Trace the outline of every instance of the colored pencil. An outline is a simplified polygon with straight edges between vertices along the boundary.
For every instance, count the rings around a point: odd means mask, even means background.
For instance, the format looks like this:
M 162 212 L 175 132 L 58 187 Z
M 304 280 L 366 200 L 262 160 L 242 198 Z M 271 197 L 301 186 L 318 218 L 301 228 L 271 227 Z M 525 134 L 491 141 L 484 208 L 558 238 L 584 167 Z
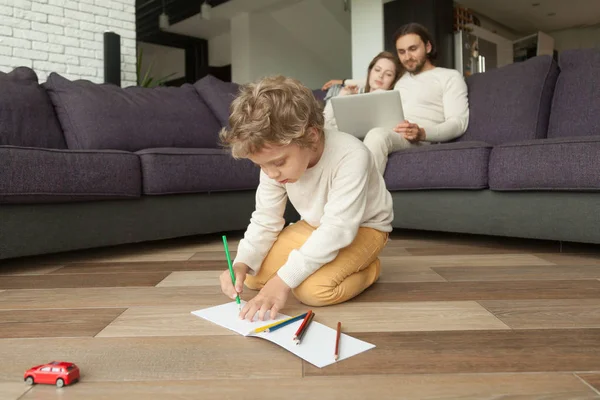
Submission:
M 258 333 L 259 333 L 267 330 L 278 325 L 285 323 L 289 321 L 294 322 L 291 320 L 295 321 L 305 317 L 306 313 L 297 316 L 288 318 L 289 319 L 281 320 L 255 329 L 251 332 Z
M 296 341 L 296 345 L 300 344 L 300 342 L 301 342 L 313 319 L 314 319 L 315 313 L 312 313 L 307 321 L 306 325 L 305 325 L 300 334 L 297 338 Z
M 299 335 L 306 324 L 308 320 L 308 319 L 312 313 L 312 310 L 309 310 L 303 322 L 300 326 L 296 332 L 293 337 L 293 340 L 297 339 L 298 335 Z
M 338 322 L 337 327 L 336 342 L 335 346 L 335 350 L 334 359 L 337 361 L 339 357 L 339 347 L 341 335 L 341 322 Z
M 268 332 L 272 332 L 283 327 L 301 319 L 305 318 L 308 313 L 303 313 L 305 314 L 299 315 L 297 316 L 284 321 L 274 326 L 267 329 L 266 331 Z
M 235 287 L 236 281 L 234 272 L 227 243 L 227 239 L 225 235 L 222 236 L 222 237 L 227 260 L 231 278 L 233 284 L 235 289 Z M 238 308 L 241 312 L 241 303 L 240 298 L 238 293 L 236 296 L 236 303 L 238 304 Z

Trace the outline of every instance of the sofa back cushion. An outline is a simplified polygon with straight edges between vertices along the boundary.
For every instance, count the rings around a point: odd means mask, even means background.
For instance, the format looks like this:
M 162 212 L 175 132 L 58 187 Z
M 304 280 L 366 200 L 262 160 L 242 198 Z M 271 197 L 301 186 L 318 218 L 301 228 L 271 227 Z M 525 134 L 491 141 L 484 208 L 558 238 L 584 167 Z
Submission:
M 225 82 L 211 75 L 207 75 L 195 83 L 194 86 L 198 93 L 207 104 L 219 121 L 221 127 L 226 127 L 230 124 L 228 122 L 230 111 L 230 106 L 232 102 L 237 95 L 239 90 L 239 86 L 237 83 L 229 82 Z
M 18 67 L 8 73 L 0 72 L 0 146 L 5 145 L 28 147 L 65 149 L 66 145 L 60 125 L 51 102 L 45 90 L 39 85 L 37 75 L 32 69 L 25 67 Z
M 563 137 L 600 135 L 600 49 L 579 49 L 577 50 L 567 50 L 560 53 L 559 61 L 560 73 L 557 82 L 552 104 L 548 137 Z
M 556 81 L 559 71 L 556 63 L 551 56 L 538 56 L 523 62 L 512 64 L 485 72 L 472 75 L 467 78 L 469 107 L 469 121 L 467 132 L 457 140 L 462 141 L 478 140 L 494 145 L 509 142 L 543 138 L 547 136 L 547 131 L 552 98 Z
M 55 73 L 51 73 L 45 85 L 62 126 L 67 144 L 70 149 L 110 149 L 130 151 L 159 147 L 178 147 L 213 148 L 217 147 L 219 123 L 208 107 L 189 83 L 179 87 L 165 87 L 147 88 L 134 86 L 123 88 L 110 84 L 97 84 L 85 80 L 71 81 Z

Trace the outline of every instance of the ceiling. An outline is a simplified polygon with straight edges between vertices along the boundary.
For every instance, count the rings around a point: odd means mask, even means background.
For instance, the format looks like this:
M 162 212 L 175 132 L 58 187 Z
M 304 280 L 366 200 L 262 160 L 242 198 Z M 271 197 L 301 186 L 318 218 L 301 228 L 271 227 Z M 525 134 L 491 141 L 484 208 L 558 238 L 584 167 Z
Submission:
M 217 2 L 209 0 L 209 4 L 219 3 L 211 9 L 210 15 L 210 19 L 203 19 L 199 13 L 184 19 L 179 20 L 166 29 L 167 32 L 207 39 L 226 33 L 230 32 L 230 20 L 236 15 L 246 12 L 271 11 L 287 7 L 293 4 L 301 2 L 301 0 L 233 0 Z M 201 0 L 197 2 L 201 4 Z
M 600 0 L 456 0 L 462 5 L 516 31 L 524 33 L 531 33 L 539 30 L 547 32 L 570 28 L 600 24 Z M 532 6 L 536 3 L 540 5 Z M 548 15 L 552 13 L 556 15 Z

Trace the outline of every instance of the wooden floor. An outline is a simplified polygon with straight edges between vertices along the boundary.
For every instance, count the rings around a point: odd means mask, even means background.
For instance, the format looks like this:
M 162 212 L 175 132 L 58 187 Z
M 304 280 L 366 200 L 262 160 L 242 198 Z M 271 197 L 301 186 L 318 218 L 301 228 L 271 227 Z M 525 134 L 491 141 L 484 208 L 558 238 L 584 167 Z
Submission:
M 376 348 L 320 370 L 270 342 L 242 337 L 191 315 L 190 311 L 228 302 L 218 287 L 218 274 L 227 268 L 220 235 L 215 235 L 19 259 L 0 262 L 0 400 L 33 399 L 262 399 L 600 399 L 600 250 L 595 246 L 450 234 L 396 231 L 381 257 L 383 269 L 380 281 L 352 302 L 317 310 L 317 321 L 332 327 L 341 319 L 347 334 L 375 344 Z M 27 386 L 22 380 L 26 368 L 53 360 L 73 361 L 82 368 L 81 382 L 61 389 L 47 385 Z M 292 298 L 283 312 L 290 314 L 307 309 Z M 229 233 L 230 249 L 234 250 L 242 233 Z

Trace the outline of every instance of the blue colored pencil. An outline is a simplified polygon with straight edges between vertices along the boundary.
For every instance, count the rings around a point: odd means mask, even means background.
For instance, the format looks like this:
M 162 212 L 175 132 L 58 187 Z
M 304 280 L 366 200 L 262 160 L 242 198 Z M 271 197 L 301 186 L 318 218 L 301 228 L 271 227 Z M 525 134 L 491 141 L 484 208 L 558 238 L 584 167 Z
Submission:
M 307 314 L 308 313 L 304 313 L 304 314 L 296 316 L 296 317 L 286 320 L 280 324 L 273 326 L 266 330 L 266 332 L 271 332 L 283 327 L 294 322 L 299 320 L 304 319 Z

